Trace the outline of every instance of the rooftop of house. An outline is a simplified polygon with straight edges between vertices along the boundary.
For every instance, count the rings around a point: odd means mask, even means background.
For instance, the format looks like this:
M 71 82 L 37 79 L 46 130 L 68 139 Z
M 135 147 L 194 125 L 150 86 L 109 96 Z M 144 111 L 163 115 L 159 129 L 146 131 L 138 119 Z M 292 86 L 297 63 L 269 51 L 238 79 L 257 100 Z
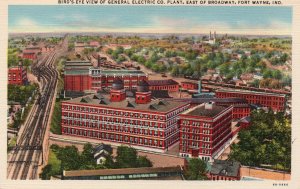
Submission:
M 234 177 L 238 176 L 240 167 L 242 165 L 239 162 L 226 160 L 215 160 L 212 166 L 211 165 L 211 169 L 210 173 L 212 174 L 224 176 L 230 176 Z
M 135 98 L 128 98 L 125 100 L 118 102 L 112 102 L 109 100 L 111 95 L 102 93 L 98 93 L 98 94 L 87 95 L 87 96 L 75 98 L 70 100 L 64 101 L 65 102 L 69 103 L 73 103 L 85 105 L 90 105 L 102 107 L 112 108 L 119 109 L 138 110 L 143 111 L 158 112 L 162 112 L 162 113 L 171 111 L 171 110 L 184 105 L 185 105 L 189 104 L 185 102 L 171 102 L 168 100 L 155 99 L 150 102 L 146 104 L 136 104 L 135 102 Z
M 102 150 L 104 150 L 110 153 L 112 153 L 112 151 L 113 151 L 111 146 L 106 144 L 100 143 L 102 144 L 100 144 L 95 147 L 94 147 L 93 151 L 95 152 L 93 153 L 97 153 L 101 151 Z
M 217 105 L 213 102 L 208 102 L 199 105 L 184 112 L 181 114 L 195 116 L 211 117 L 211 118 L 216 116 L 224 111 L 228 109 L 228 107 L 220 106 Z

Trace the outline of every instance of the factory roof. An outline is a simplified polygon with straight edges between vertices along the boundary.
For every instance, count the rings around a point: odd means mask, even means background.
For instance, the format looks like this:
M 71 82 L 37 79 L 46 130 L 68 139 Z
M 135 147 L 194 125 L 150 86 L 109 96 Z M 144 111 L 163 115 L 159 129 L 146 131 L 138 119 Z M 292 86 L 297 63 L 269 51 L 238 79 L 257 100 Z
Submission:
M 105 107 L 109 108 L 120 109 L 136 110 L 145 111 L 164 112 L 168 112 L 178 107 L 188 104 L 189 103 L 183 102 L 169 102 L 168 100 L 164 100 L 156 99 L 146 104 L 136 104 L 135 102 L 135 98 L 128 98 L 125 100 L 118 102 L 112 102 L 108 99 L 111 97 L 107 94 L 101 94 L 102 98 L 99 99 L 97 95 L 93 94 L 94 95 L 89 95 L 82 97 L 80 97 L 65 101 L 63 102 L 72 103 L 73 103 L 85 105 L 89 105 Z
M 262 92 L 253 91 L 245 90 L 239 90 L 223 89 L 219 89 L 215 92 L 225 92 L 238 93 L 251 94 L 271 96 L 285 97 L 285 95 L 283 94 L 270 93 Z
M 211 108 L 211 109 L 206 108 L 206 105 L 210 103 L 204 103 L 186 111 L 181 114 L 185 115 L 197 116 L 210 117 L 214 117 L 227 109 L 229 107 L 219 106 L 210 102 Z
M 64 171 L 63 174 L 66 177 L 85 176 L 99 176 L 114 175 L 118 175 L 137 174 L 153 173 L 170 172 L 181 172 L 181 170 L 180 166 L 175 166 L 177 167 L 148 167 L 136 168 L 132 168 L 112 169 L 108 169 L 88 170 L 84 170 L 68 171 Z
M 178 85 L 178 81 L 177 83 L 176 81 L 172 79 L 168 79 L 166 80 L 149 80 L 147 81 L 150 86 L 157 86 L 172 85 Z

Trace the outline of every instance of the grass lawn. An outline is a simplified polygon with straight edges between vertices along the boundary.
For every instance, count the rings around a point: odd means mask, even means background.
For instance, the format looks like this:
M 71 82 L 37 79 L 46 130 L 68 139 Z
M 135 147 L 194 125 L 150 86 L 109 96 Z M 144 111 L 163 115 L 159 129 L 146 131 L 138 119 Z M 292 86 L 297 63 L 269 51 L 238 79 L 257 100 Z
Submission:
M 55 134 L 61 134 L 61 104 L 60 100 L 56 101 L 55 104 L 54 109 L 51 122 L 51 126 L 50 131 Z
M 16 136 L 12 138 L 11 138 L 8 143 L 7 146 L 8 144 L 7 148 L 7 152 L 8 151 L 12 150 L 15 145 L 16 145 L 17 141 L 17 137 Z
M 57 159 L 57 158 L 54 152 L 50 149 L 49 151 L 49 155 L 48 164 L 51 165 L 52 165 L 52 171 L 50 171 L 54 174 L 58 174 L 61 166 L 61 161 Z

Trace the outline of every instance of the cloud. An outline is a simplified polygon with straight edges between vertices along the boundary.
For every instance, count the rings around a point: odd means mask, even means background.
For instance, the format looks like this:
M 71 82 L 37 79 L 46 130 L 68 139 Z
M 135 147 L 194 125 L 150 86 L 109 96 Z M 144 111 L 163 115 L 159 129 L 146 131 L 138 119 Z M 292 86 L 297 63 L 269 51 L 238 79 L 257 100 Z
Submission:
M 16 25 L 18 25 L 20 27 L 37 27 L 38 25 L 34 20 L 27 18 L 21 18 L 18 20 Z
M 215 31 L 219 34 L 240 34 L 249 35 L 253 34 L 258 35 L 291 35 L 291 24 L 280 21 L 274 20 L 265 25 L 251 25 L 244 22 L 238 22 L 233 25 L 225 22 L 215 21 L 208 24 L 202 23 L 196 21 L 183 18 L 178 19 L 166 17 L 163 18 L 159 17 L 153 17 L 150 24 L 145 25 L 141 24 L 137 26 L 133 27 L 126 26 L 120 27 L 117 26 L 118 20 L 112 18 L 110 19 L 102 19 L 97 18 L 91 19 L 84 15 L 78 14 L 72 14 L 70 19 L 60 23 L 62 24 L 49 25 L 41 24 L 32 19 L 24 17 L 19 19 L 14 25 L 9 28 L 9 31 L 18 33 L 25 32 L 96 32 L 124 32 L 147 33 L 189 33 L 194 34 L 207 33 L 210 31 Z

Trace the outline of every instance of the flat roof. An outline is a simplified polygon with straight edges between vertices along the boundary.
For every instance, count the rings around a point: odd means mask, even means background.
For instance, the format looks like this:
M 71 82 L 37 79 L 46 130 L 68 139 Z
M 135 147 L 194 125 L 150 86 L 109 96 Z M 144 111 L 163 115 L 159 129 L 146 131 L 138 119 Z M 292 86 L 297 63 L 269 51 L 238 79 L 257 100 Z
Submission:
M 151 86 L 157 86 L 172 85 L 178 85 L 179 83 L 172 79 L 167 79 L 165 80 L 148 80 L 147 83 Z
M 247 103 L 247 101 L 243 98 L 173 98 L 170 100 L 175 101 L 184 101 L 189 102 L 193 104 L 198 104 L 206 102 L 208 102 L 212 101 L 218 103 Z
M 84 105 L 90 105 L 102 107 L 112 108 L 117 109 L 121 109 L 136 110 L 154 112 L 167 112 L 178 107 L 188 104 L 187 102 L 172 102 L 168 100 L 163 99 L 165 100 L 156 99 L 146 104 L 136 104 L 135 102 L 135 98 L 126 98 L 125 100 L 118 102 L 112 102 L 108 99 L 110 99 L 110 94 L 105 94 L 101 93 L 102 99 L 95 98 L 96 94 L 89 95 L 82 97 L 80 97 L 65 101 L 64 102 L 70 103 L 74 103 Z
M 87 176 L 99 176 L 118 175 L 138 174 L 152 173 L 171 172 L 181 172 L 181 170 L 180 166 L 176 166 L 172 167 L 149 167 L 137 168 L 133 168 L 113 169 L 108 169 L 88 170 L 81 170 L 67 171 L 63 171 L 63 175 L 66 177 L 70 177 Z
M 112 75 L 114 74 L 118 75 L 127 74 L 137 74 L 146 75 L 143 71 L 139 70 L 101 70 L 101 73 L 104 74 Z
M 203 104 L 197 106 L 193 108 L 188 110 L 181 114 L 195 116 L 213 117 L 214 117 L 222 112 L 228 108 L 229 107 L 219 106 L 215 104 L 211 105 L 213 106 L 212 109 L 205 109 L 205 104 L 207 103 L 203 103 Z
M 281 97 L 285 97 L 287 95 L 274 93 L 261 92 L 253 91 L 243 90 L 239 90 L 223 89 L 219 89 L 215 91 L 218 92 L 226 92 L 239 93 L 250 94 L 265 95 L 277 96 Z
M 76 69 L 78 70 L 72 69 L 65 69 L 64 72 L 65 75 L 89 75 L 89 70 L 87 69 L 83 69 L 85 70 L 81 69 Z

